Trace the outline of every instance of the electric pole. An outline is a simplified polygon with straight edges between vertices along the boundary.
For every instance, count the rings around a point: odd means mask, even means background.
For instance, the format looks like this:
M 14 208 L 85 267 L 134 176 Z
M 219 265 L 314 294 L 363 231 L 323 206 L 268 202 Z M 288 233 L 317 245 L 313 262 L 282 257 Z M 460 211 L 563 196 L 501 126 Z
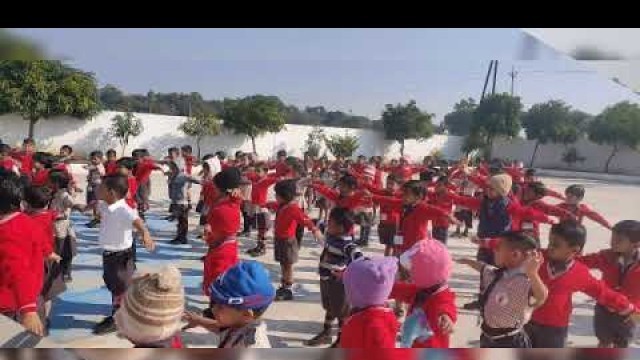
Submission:
M 514 94 L 514 87 L 515 79 L 519 72 L 515 71 L 515 67 L 512 66 L 512 71 L 507 74 L 511 77 L 511 96 L 515 95 Z

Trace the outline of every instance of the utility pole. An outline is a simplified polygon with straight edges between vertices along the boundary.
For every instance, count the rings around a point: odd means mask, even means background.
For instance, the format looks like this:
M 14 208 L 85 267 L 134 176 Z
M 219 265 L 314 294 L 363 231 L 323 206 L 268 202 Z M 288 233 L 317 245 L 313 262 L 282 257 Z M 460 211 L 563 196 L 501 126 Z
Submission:
M 514 94 L 514 87 L 515 79 L 519 72 L 515 71 L 515 67 L 512 66 L 512 71 L 507 74 L 511 77 L 511 96 L 515 95 Z
M 493 77 L 492 94 L 493 95 L 495 95 L 496 83 L 498 68 L 498 60 L 495 60 L 494 70 Z
M 487 74 L 485 80 L 481 97 L 480 101 L 482 101 L 483 100 L 485 95 L 488 82 L 491 72 L 493 68 L 494 60 L 491 60 L 489 66 Z

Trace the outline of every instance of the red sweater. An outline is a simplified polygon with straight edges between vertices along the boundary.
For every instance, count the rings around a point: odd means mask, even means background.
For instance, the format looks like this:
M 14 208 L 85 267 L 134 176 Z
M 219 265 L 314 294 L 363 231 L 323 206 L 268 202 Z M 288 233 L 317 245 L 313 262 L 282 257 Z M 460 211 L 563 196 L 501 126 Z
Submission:
M 137 179 L 133 176 L 129 176 L 128 179 L 128 192 L 126 197 L 125 200 L 129 207 L 135 210 L 137 209 L 136 195 L 138 187 Z
M 43 280 L 41 276 L 43 265 L 42 253 L 38 246 L 39 227 L 26 215 L 22 213 L 15 213 L 0 220 L 0 270 L 0 313 L 12 313 L 16 312 L 23 314 L 37 311 L 37 299 L 42 287 Z
M 20 162 L 20 170 L 21 174 L 31 177 L 32 175 L 33 167 L 34 163 L 33 158 L 33 152 L 27 152 L 19 151 L 21 152 L 16 152 L 12 154 L 13 158 Z
M 399 225 L 402 212 L 397 206 L 388 204 L 380 204 L 380 223 L 387 225 Z M 381 189 L 377 188 L 373 185 L 366 184 L 365 186 L 372 194 L 380 196 L 389 197 L 393 197 L 401 199 L 402 195 L 402 191 L 393 192 L 389 190 L 385 189 Z
M 50 173 L 48 169 L 40 169 L 35 171 L 32 178 L 32 184 L 35 186 L 45 186 L 49 181 L 49 175 Z
M 438 322 L 438 318 L 442 315 L 448 315 L 454 323 L 457 321 L 457 311 L 455 303 L 455 294 L 447 287 L 432 295 L 422 304 L 422 308 L 427 318 L 428 323 L 434 334 L 426 342 L 414 341 L 413 348 L 449 348 L 450 340 L 450 335 L 443 333 L 440 329 Z M 390 298 L 395 299 L 408 304 L 412 304 L 415 300 L 416 295 L 420 288 L 413 284 L 403 283 L 396 283 L 393 288 Z
M 278 181 L 278 176 L 271 174 L 264 177 L 260 178 L 254 173 L 249 173 L 245 175 L 252 183 L 251 196 L 251 200 L 252 204 L 260 206 L 264 206 L 267 201 L 268 190 L 272 186 Z
M 572 309 L 572 295 L 577 292 L 582 292 L 595 299 L 601 304 L 618 312 L 631 311 L 636 309 L 624 295 L 613 291 L 603 282 L 593 277 L 585 264 L 575 261 L 569 265 L 567 270 L 559 274 L 552 275 L 548 261 L 546 258 L 538 272 L 543 282 L 549 289 L 549 295 L 545 303 L 534 311 L 532 315 L 532 321 L 541 325 L 556 327 L 568 327 Z
M 402 253 L 412 247 L 415 243 L 422 240 L 431 238 L 428 229 L 428 224 L 429 220 L 434 220 L 440 217 L 448 217 L 447 212 L 423 202 L 418 203 L 412 210 L 407 213 L 403 210 L 403 200 L 398 198 L 388 197 L 373 195 L 373 201 L 382 205 L 392 206 L 402 213 L 400 223 L 399 232 L 403 237 L 403 245 L 396 245 L 397 249 Z
M 215 201 L 218 197 L 219 193 L 212 179 L 207 179 L 202 182 L 201 187 L 201 196 L 204 203 L 210 210 L 213 206 Z
M 602 271 L 602 279 L 610 288 L 623 294 L 640 310 L 640 259 L 637 259 L 623 275 L 621 270 L 621 266 L 618 262 L 618 255 L 610 250 L 602 250 L 600 252 L 579 257 L 578 260 L 590 268 Z
M 135 170 L 135 177 L 138 184 L 148 184 L 151 174 L 155 169 L 159 168 L 153 159 L 149 157 L 143 157 L 138 163 Z
M 374 306 L 353 314 L 345 320 L 341 330 L 340 344 L 340 348 L 377 349 L 396 348 L 396 336 L 399 330 L 399 324 L 392 310 L 381 306 Z
M 42 210 L 35 212 L 27 214 L 42 230 L 43 237 L 39 238 L 40 247 L 42 251 L 42 254 L 45 258 L 52 254 L 55 250 L 55 244 L 54 223 L 58 215 L 55 211 L 51 210 Z
M 353 211 L 359 208 L 370 207 L 371 205 L 365 198 L 364 193 L 360 192 L 356 192 L 351 195 L 347 196 L 340 196 L 339 191 L 328 187 L 322 183 L 318 182 L 314 182 L 311 186 L 317 192 L 330 201 L 334 203 L 334 206 L 339 207 L 345 208 L 349 210 Z
M 118 171 L 118 166 L 116 162 L 114 161 L 107 161 L 105 164 L 105 175 L 107 176 L 112 175 L 116 175 Z
M 186 155 L 188 156 L 183 156 L 184 160 L 185 166 L 184 172 L 188 175 L 192 175 L 192 172 L 195 161 L 195 157 L 192 155 Z
M 538 211 L 529 211 L 529 214 L 524 214 L 528 216 L 514 216 L 512 226 L 513 230 L 518 231 L 532 231 L 536 238 L 540 238 L 540 223 L 550 223 L 550 219 L 546 216 L 552 216 L 561 218 L 572 217 L 570 213 L 559 207 L 545 203 L 541 200 L 537 200 L 527 204 L 525 206 Z
M 301 224 L 311 231 L 315 231 L 315 227 L 313 223 L 302 210 L 296 201 L 292 201 L 291 203 L 280 205 L 275 202 L 266 203 L 265 206 L 270 209 L 276 210 L 276 215 L 274 227 L 274 235 L 277 240 L 288 240 L 295 237 L 297 224 Z
M 452 198 L 447 194 L 437 194 L 434 192 L 429 192 L 427 195 L 427 201 L 429 204 L 439 208 L 448 214 L 452 214 L 454 202 Z M 445 217 L 439 217 L 433 221 L 433 226 L 441 228 L 449 228 L 449 219 Z
M 595 211 L 585 204 L 573 205 L 566 203 L 562 203 L 557 205 L 557 206 L 570 212 L 576 217 L 581 224 L 586 217 L 599 224 L 609 229 L 612 228 L 611 224 L 601 215 Z
M 207 243 L 211 244 L 228 238 L 235 237 L 240 228 L 240 207 L 242 199 L 228 197 L 221 200 L 212 206 L 209 212 L 207 220 L 208 225 L 212 228 L 207 238 Z
M 13 172 L 15 166 L 17 165 L 15 161 L 11 158 L 5 158 L 1 160 L 0 161 L 0 168 L 4 168 L 5 170 Z

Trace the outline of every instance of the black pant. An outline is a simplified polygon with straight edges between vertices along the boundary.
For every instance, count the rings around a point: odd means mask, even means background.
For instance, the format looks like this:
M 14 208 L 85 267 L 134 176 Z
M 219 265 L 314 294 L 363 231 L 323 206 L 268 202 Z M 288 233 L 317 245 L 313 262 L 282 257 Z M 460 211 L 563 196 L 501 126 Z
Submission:
M 448 236 L 448 227 L 433 227 L 432 230 L 432 237 L 446 245 L 447 244 Z
M 188 231 L 188 216 L 189 210 L 187 205 L 180 204 L 176 204 L 173 208 L 173 214 L 177 220 L 177 239 L 186 239 Z
M 633 321 L 628 321 L 627 317 L 612 312 L 603 306 L 598 304 L 595 308 L 594 319 L 593 317 L 595 334 L 601 344 L 611 344 L 616 347 L 623 348 L 629 347 L 629 343 L 633 340 L 636 326 Z
M 295 236 L 298 244 L 298 247 L 301 247 L 302 242 L 304 234 L 304 229 L 305 231 L 304 225 L 300 225 L 299 223 L 296 228 L 296 232 Z
M 483 348 L 531 348 L 531 342 L 527 335 L 524 331 L 520 331 L 520 332 L 514 335 L 493 340 L 484 334 L 481 335 L 480 342 L 480 347 Z
M 555 327 L 542 325 L 531 322 L 525 326 L 525 331 L 529 337 L 533 348 L 564 348 L 568 337 L 568 327 Z

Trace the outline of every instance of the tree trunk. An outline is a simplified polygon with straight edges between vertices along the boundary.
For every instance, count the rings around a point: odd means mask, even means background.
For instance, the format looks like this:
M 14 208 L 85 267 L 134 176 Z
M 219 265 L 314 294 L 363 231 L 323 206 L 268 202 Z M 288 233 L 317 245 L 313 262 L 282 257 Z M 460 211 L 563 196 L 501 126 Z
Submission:
M 196 142 L 197 158 L 199 162 L 201 158 L 201 138 L 199 137 L 196 138 Z
M 34 135 L 35 125 L 38 120 L 39 119 L 29 119 L 28 137 L 32 139 L 34 138 Z
M 399 140 L 400 146 L 400 151 L 401 157 L 404 157 L 405 145 L 405 141 L 403 140 Z
M 256 145 L 255 138 L 254 136 L 251 136 L 252 145 L 253 153 L 257 153 L 256 149 Z
M 619 150 L 617 145 L 613 145 L 613 150 L 611 154 L 607 160 L 605 166 L 605 173 L 609 173 L 609 167 L 612 160 L 615 156 Z
M 122 148 L 122 152 L 121 157 L 125 157 L 125 153 L 128 142 L 129 141 L 124 140 L 121 142 Z
M 490 162 L 492 161 L 493 149 L 493 141 L 494 141 L 493 137 L 488 137 L 487 142 L 487 148 L 485 152 L 486 154 L 486 160 Z
M 536 156 L 540 143 L 539 141 L 536 141 L 536 143 L 530 162 L 529 167 L 532 168 L 534 167 L 535 160 Z

